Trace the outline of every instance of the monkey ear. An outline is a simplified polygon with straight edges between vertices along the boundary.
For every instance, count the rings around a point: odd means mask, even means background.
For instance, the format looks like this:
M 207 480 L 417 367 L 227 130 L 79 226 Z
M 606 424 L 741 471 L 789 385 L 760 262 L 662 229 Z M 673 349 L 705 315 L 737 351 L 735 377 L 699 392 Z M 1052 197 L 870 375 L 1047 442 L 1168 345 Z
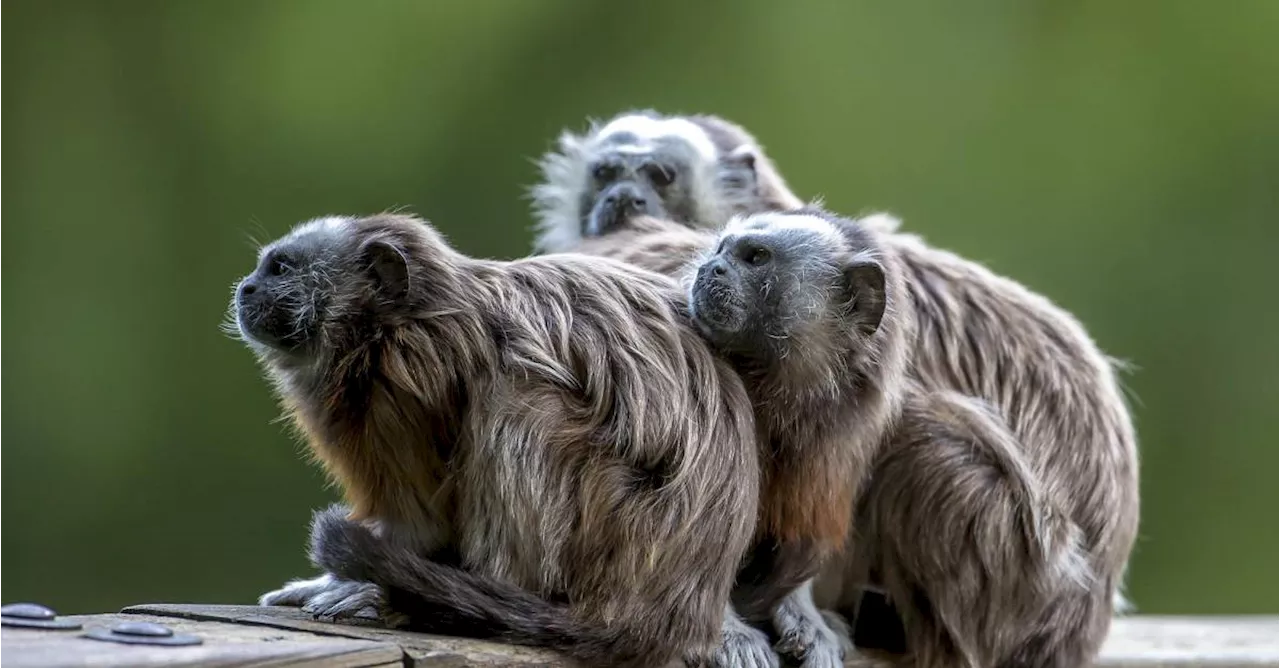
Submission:
M 748 170 L 754 175 L 757 158 L 755 148 L 749 145 L 744 145 L 735 149 L 724 158 L 727 163 L 737 166 L 740 169 Z
M 844 269 L 842 279 L 846 302 L 859 330 L 866 336 L 874 334 L 881 324 L 886 307 L 885 276 L 883 268 L 878 262 L 869 260 L 854 263 Z
M 379 291 L 383 296 L 393 300 L 403 298 L 408 291 L 410 283 L 408 260 L 401 250 L 391 243 L 383 240 L 371 240 L 364 245 L 363 253 L 369 264 L 370 270 L 377 282 Z
M 747 190 L 754 192 L 757 186 L 757 176 L 756 167 L 757 157 L 755 149 L 751 146 L 745 145 L 738 148 L 720 158 L 722 176 L 725 186 L 735 189 Z

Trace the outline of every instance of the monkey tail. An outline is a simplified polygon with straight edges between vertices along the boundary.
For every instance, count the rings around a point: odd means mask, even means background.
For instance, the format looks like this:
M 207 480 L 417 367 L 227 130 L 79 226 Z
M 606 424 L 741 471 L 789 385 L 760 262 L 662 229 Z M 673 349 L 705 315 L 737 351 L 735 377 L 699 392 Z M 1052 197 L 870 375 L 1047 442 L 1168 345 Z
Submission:
M 682 648 L 669 646 L 660 638 L 647 638 L 639 633 L 629 633 L 623 625 L 610 630 L 576 620 L 567 605 L 555 603 L 514 585 L 429 559 L 378 536 L 363 523 L 346 518 L 346 508 L 336 505 L 314 514 L 311 536 L 311 560 L 318 567 L 342 579 L 371 582 L 386 589 L 388 608 L 407 617 L 411 628 L 441 634 L 491 638 L 515 644 L 556 649 L 588 665 L 639 666 L 661 666 L 676 657 Z

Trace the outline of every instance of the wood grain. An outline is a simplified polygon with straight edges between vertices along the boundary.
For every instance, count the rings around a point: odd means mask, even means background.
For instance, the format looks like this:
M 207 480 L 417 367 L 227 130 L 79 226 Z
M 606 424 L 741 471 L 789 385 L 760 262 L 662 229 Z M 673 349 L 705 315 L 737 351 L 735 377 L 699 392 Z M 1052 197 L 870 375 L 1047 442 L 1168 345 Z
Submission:
M 175 647 L 118 644 L 81 637 L 82 631 L 62 631 L 4 628 L 0 635 L 0 663 L 7 667 L 50 668 L 97 666 L 102 668 L 168 666 L 212 667 L 307 666 L 330 668 L 386 668 L 402 665 L 403 651 L 393 642 L 365 641 L 215 621 L 198 622 L 153 615 L 105 614 L 66 617 L 82 622 L 85 631 L 97 627 L 109 627 L 124 621 L 149 621 L 164 624 L 178 633 L 192 633 L 204 639 L 199 646 Z
M 388 630 L 370 622 L 338 623 L 319 621 L 295 608 L 226 605 L 152 604 L 129 607 L 117 614 L 69 616 L 89 629 L 129 621 L 149 621 L 164 624 L 178 633 L 196 634 L 205 642 L 195 647 L 130 646 L 81 638 L 81 631 L 58 631 L 5 628 L 0 632 L 0 661 L 8 668 L 199 666 L 237 667 L 250 666 L 313 666 L 331 668 L 387 668 L 393 666 L 432 668 L 471 666 L 567 667 L 575 665 L 554 652 L 478 640 Z M 1280 621 L 1274 616 L 1240 617 L 1140 617 L 1116 619 L 1097 668 L 1280 668 Z M 870 656 L 848 661 L 848 668 L 878 668 L 887 664 Z

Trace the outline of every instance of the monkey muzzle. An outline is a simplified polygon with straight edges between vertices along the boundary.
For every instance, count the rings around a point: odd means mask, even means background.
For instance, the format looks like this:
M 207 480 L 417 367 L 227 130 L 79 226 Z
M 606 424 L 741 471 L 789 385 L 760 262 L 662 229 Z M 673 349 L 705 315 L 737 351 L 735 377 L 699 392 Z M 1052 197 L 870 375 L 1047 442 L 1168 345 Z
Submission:
M 703 335 L 714 342 L 730 338 L 741 330 L 746 323 L 746 315 L 738 284 L 737 269 L 717 255 L 704 263 L 698 269 L 690 289 L 689 304 L 691 320 Z
M 245 278 L 238 284 L 235 294 L 236 325 L 244 338 L 276 349 L 289 350 L 301 345 L 305 333 L 299 322 L 277 296 L 275 287 L 260 279 L 255 273 Z
M 633 217 L 643 215 L 665 218 L 665 211 L 657 194 L 649 191 L 633 181 L 624 181 L 613 184 L 600 192 L 586 221 L 584 235 L 590 237 L 601 236 L 622 227 Z

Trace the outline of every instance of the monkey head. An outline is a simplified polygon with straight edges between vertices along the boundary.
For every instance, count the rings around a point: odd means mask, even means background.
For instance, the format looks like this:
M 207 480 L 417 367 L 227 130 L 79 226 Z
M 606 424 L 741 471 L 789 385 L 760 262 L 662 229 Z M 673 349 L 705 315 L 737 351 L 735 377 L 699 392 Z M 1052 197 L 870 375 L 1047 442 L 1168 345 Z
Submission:
M 661 218 L 694 227 L 719 227 L 733 214 L 799 206 L 799 202 L 778 176 L 754 138 L 739 126 L 713 116 L 667 116 L 649 110 L 622 113 L 603 125 L 594 122 L 584 137 L 566 131 L 560 138 L 558 151 L 546 154 L 540 161 L 544 182 L 532 189 L 539 231 L 535 245 L 540 252 L 570 251 L 583 239 L 602 236 L 624 227 L 637 216 Z
M 325 350 L 362 337 L 373 336 L 379 326 L 403 312 L 409 304 L 411 275 L 419 280 L 432 272 L 432 264 L 422 262 L 434 250 L 445 256 L 443 246 L 432 244 L 434 232 L 422 221 L 408 216 L 381 215 L 362 218 L 326 217 L 302 223 L 261 250 L 256 268 L 235 286 L 233 308 L 236 331 L 256 353 L 278 363 L 306 362 Z
M 714 250 L 700 261 L 689 290 L 690 313 L 697 328 L 712 345 L 725 352 L 768 366 L 791 357 L 798 359 L 815 357 L 824 352 L 842 354 L 868 349 L 886 313 L 886 273 L 876 246 L 865 228 L 817 209 L 802 209 L 781 213 L 766 213 L 732 219 L 721 234 Z

